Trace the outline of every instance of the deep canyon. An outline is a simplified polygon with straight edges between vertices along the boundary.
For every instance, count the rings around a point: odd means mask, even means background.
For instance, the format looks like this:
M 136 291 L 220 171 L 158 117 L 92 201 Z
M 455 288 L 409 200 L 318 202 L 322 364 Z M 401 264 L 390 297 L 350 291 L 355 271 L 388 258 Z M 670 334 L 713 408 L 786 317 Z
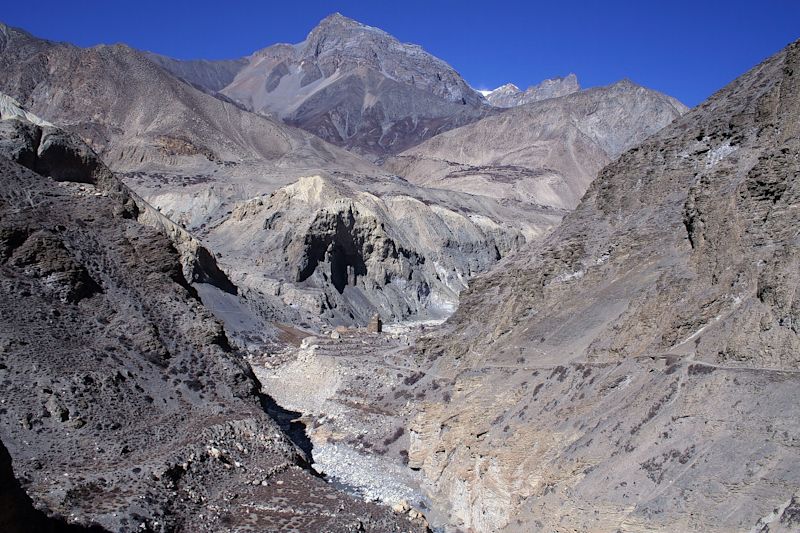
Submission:
M 84 48 L 42 39 L 0 23 L 0 531 L 35 531 L 616 532 L 689 531 L 778 533 L 800 528 L 800 40 L 762 61 L 694 108 L 628 80 L 582 89 L 574 73 L 521 90 L 511 84 L 477 92 L 449 64 L 418 47 L 336 13 L 323 19 L 301 43 L 273 45 L 233 61 L 180 60 L 118 44 Z

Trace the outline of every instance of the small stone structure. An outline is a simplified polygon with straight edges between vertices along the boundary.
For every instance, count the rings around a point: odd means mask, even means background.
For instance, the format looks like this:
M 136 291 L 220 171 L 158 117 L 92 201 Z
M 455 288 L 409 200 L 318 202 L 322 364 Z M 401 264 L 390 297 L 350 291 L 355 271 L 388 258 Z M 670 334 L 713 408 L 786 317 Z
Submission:
M 382 333 L 382 321 L 380 315 L 376 313 L 370 320 L 367 326 L 367 333 Z

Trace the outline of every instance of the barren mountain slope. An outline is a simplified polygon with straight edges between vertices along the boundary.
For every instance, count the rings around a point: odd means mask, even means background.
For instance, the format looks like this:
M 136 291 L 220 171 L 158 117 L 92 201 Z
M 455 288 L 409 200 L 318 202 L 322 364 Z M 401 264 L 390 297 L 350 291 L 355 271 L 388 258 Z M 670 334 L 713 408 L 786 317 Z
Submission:
M 377 310 L 387 318 L 450 311 L 469 276 L 482 271 L 525 239 L 540 236 L 561 218 L 556 210 L 529 210 L 463 195 L 452 196 L 429 192 L 392 177 L 360 158 L 302 131 L 244 111 L 181 82 L 140 53 L 123 46 L 84 49 L 40 40 L 18 30 L 4 28 L 0 34 L 0 62 L 8 70 L 0 83 L 50 121 L 64 125 L 88 140 L 135 191 L 180 225 L 211 241 L 243 288 L 255 290 L 272 302 L 318 316 L 321 308 L 332 318 L 363 322 Z M 397 216 L 389 216 L 386 209 L 365 215 L 368 225 L 385 226 L 385 235 L 369 231 L 353 239 L 348 230 L 340 234 L 326 226 L 336 224 L 343 204 L 329 205 L 335 198 L 322 197 L 310 204 L 279 205 L 273 211 L 281 213 L 281 234 L 264 227 L 265 218 L 248 218 L 246 227 L 230 217 L 301 177 L 318 175 L 330 182 L 351 201 L 364 192 L 415 199 Z M 344 285 L 332 273 L 325 249 L 317 250 L 315 240 L 346 249 L 357 248 L 345 262 L 354 263 L 362 255 L 372 257 L 368 272 L 360 272 L 363 288 L 340 299 Z M 328 272 L 309 280 L 311 295 L 288 286 L 307 280 L 320 262 Z M 386 234 L 399 247 L 394 253 L 382 252 Z M 455 253 L 441 253 L 435 245 L 420 246 L 420 242 L 446 243 Z M 414 239 L 415 227 L 424 227 L 431 241 Z M 394 290 L 394 282 L 412 282 L 413 291 Z M 295 230 L 308 227 L 315 218 L 320 221 L 308 232 Z M 285 250 L 291 247 L 288 263 L 284 269 Z M 261 249 L 254 243 L 274 243 Z
M 687 110 L 684 106 L 672 98 L 624 80 L 607 87 L 595 88 L 510 109 L 501 114 L 438 135 L 421 144 L 386 161 L 385 168 L 402 176 L 412 182 L 428 186 L 505 198 L 570 209 L 575 207 L 588 186 L 602 167 L 624 151 L 638 144 Z
M 245 111 L 182 82 L 148 59 L 146 55 L 122 45 L 100 46 L 84 49 L 61 43 L 54 43 L 36 38 L 23 31 L 0 25 L 0 66 L 5 74 L 0 81 L 0 90 L 20 101 L 26 109 L 81 136 L 114 171 L 146 173 L 151 181 L 162 175 L 213 181 L 220 174 L 227 178 L 256 178 L 282 185 L 323 168 L 341 168 L 366 171 L 372 168 L 369 164 L 302 131 Z
M 800 283 L 800 42 L 795 43 L 730 84 L 697 108 L 604 169 L 578 206 L 544 242 L 492 273 L 474 280 L 444 331 L 423 344 L 434 375 L 454 380 L 442 399 L 420 403 L 410 438 L 409 465 L 423 469 L 438 502 L 449 502 L 456 521 L 480 531 L 506 530 L 601 531 L 781 531 L 797 529 L 797 490 L 800 485 L 800 301 L 797 296 Z
M 189 60 L 179 60 L 155 53 L 146 53 L 146 57 L 167 70 L 179 78 L 196 87 L 212 94 L 217 94 L 222 89 L 231 83 L 236 76 L 249 62 L 244 58 L 227 60 L 205 60 L 201 59 Z
M 326 18 L 310 32 L 305 41 L 294 45 L 278 44 L 256 52 L 247 59 L 248 63 L 221 92 L 251 110 L 274 115 L 311 132 L 330 142 L 359 153 L 376 157 L 406 149 L 437 133 L 475 120 L 492 112 L 492 108 L 448 65 L 415 45 L 402 43 L 381 30 L 360 24 L 337 13 Z
M 76 139 L 41 122 L 6 117 L 7 100 L 0 107 L 0 376 L 0 528 L 4 531 L 185 531 L 232 531 L 250 527 L 263 530 L 397 531 L 424 530 L 423 526 L 339 492 L 307 471 L 305 453 L 291 443 L 265 411 L 266 404 L 248 364 L 230 346 L 220 323 L 214 320 L 182 273 L 180 255 L 164 233 L 136 222 L 140 207 L 124 186 Z

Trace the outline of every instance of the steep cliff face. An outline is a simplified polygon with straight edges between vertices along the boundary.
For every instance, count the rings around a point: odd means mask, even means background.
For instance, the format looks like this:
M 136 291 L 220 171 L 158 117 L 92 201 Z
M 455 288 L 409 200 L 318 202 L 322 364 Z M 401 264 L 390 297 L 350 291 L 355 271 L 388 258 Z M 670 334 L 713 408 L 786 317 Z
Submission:
M 409 464 L 424 471 L 440 501 L 452 503 L 451 512 L 464 526 L 483 531 L 506 529 L 589 530 L 778 531 L 790 522 L 800 476 L 798 405 L 799 341 L 797 326 L 799 187 L 800 43 L 795 43 L 730 84 L 694 110 L 604 169 L 573 213 L 530 254 L 520 254 L 493 273 L 476 279 L 462 296 L 460 308 L 441 333 L 421 343 L 434 373 L 454 380 L 447 398 L 423 403 L 411 428 Z
M 635 146 L 685 112 L 686 107 L 670 97 L 624 80 L 608 87 L 596 88 L 513 108 L 503 113 L 441 134 L 386 161 L 384 167 L 415 183 L 427 186 L 517 200 L 568 209 L 573 209 L 599 170 L 624 151 Z
M 239 284 L 253 286 L 333 320 L 364 325 L 376 311 L 387 319 L 444 317 L 454 310 L 459 293 L 471 277 L 485 270 L 529 239 L 542 235 L 561 215 L 552 211 L 531 212 L 512 223 L 514 210 L 506 207 L 502 213 L 491 211 L 501 207 L 492 202 L 483 203 L 472 197 L 440 197 L 400 182 L 364 183 L 316 176 L 303 179 L 270 195 L 241 203 L 226 220 L 208 231 L 207 238 L 212 247 L 222 251 L 223 263 Z
M 506 291 L 514 304 L 498 315 L 497 335 L 506 330 L 512 338 L 522 322 L 529 328 L 526 339 L 535 340 L 538 317 L 529 322 L 524 317 L 532 310 L 554 309 L 556 300 L 565 315 L 583 309 L 587 296 L 612 287 L 619 294 L 622 314 L 595 315 L 589 308 L 579 313 L 589 321 L 604 324 L 611 329 L 583 334 L 598 338 L 584 353 L 604 361 L 657 351 L 692 353 L 712 363 L 737 359 L 724 348 L 741 332 L 744 338 L 759 339 L 761 314 L 770 337 L 792 329 L 792 298 L 775 294 L 773 287 L 779 280 L 791 290 L 796 280 L 790 275 L 795 259 L 797 165 L 794 159 L 796 120 L 793 69 L 795 46 L 746 74 L 692 112 L 605 168 L 589 189 L 579 207 L 539 249 L 535 256 L 522 256 L 505 271 L 476 282 L 476 303 L 480 302 L 479 286 Z M 796 365 L 791 344 L 761 341 L 751 355 L 773 353 L 758 365 L 778 368 Z M 511 278 L 524 281 L 527 291 L 506 283 Z M 573 310 L 563 304 L 572 301 L 581 307 Z M 463 310 L 469 315 L 469 300 Z

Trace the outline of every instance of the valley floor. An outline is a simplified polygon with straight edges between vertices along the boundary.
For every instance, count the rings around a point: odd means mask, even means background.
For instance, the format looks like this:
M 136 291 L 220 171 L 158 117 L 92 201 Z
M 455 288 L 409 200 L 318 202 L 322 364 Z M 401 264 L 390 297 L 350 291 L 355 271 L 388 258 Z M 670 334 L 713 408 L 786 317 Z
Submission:
M 773 507 L 792 512 L 792 496 L 800 481 L 790 467 L 800 454 L 800 429 L 797 402 L 788 401 L 800 387 L 800 372 L 717 365 L 693 361 L 691 357 L 657 356 L 612 363 L 573 362 L 567 365 L 536 365 L 532 360 L 508 365 L 424 360 L 415 345 L 419 338 L 435 330 L 436 323 L 388 326 L 383 334 L 352 330 L 312 335 L 283 351 L 250 359 L 265 392 L 286 408 L 296 412 L 313 446 L 314 468 L 345 490 L 425 520 L 436 531 L 653 531 L 653 527 L 679 531 L 780 531 L 763 527 Z M 760 410 L 759 417 L 748 411 L 749 402 Z M 730 516 L 715 525 L 722 509 Z

